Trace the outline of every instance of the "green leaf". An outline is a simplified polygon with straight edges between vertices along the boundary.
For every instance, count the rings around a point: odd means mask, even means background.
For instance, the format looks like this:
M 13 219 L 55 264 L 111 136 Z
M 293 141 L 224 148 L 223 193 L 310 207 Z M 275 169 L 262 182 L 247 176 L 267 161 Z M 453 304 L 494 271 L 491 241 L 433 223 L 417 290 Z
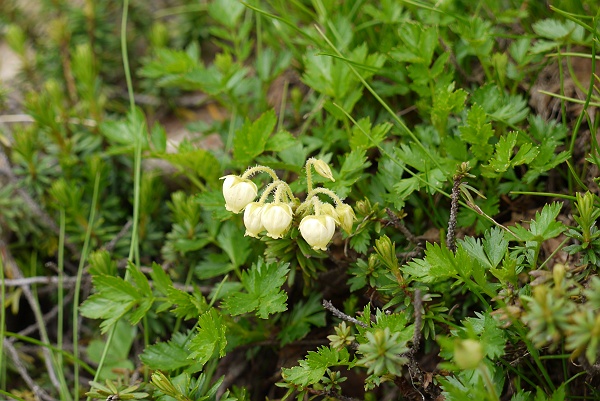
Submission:
M 147 346 L 140 356 L 142 362 L 151 369 L 159 370 L 173 370 L 182 368 L 190 365 L 191 361 L 187 358 L 189 353 L 188 349 L 189 343 L 188 337 L 184 334 L 180 332 L 176 332 L 170 341 L 166 342 L 160 342 L 156 344 Z
M 517 223 L 514 227 L 510 227 L 510 230 L 518 236 L 521 240 L 528 241 L 536 241 L 541 242 L 555 237 L 561 234 L 566 228 L 562 222 L 556 220 L 562 206 L 557 202 L 550 204 L 546 204 L 543 208 L 541 212 L 536 212 L 535 219 L 530 224 L 529 231 Z
M 168 161 L 185 174 L 200 177 L 212 184 L 216 184 L 220 176 L 221 170 L 220 164 L 214 155 L 205 149 L 193 148 L 188 142 L 182 142 L 179 147 L 177 153 L 161 154 L 161 158 Z
M 427 68 L 431 63 L 434 51 L 438 43 L 437 27 L 429 26 L 423 26 L 417 23 L 405 23 L 399 28 L 398 37 L 404 43 L 396 48 L 392 49 L 389 53 L 391 57 L 398 61 L 414 64 L 424 64 Z
M 290 133 L 286 131 L 279 131 L 268 138 L 265 147 L 265 151 L 279 152 L 289 148 L 297 143 L 299 140 Z
M 212 308 L 201 315 L 198 321 L 198 332 L 191 340 L 188 347 L 190 353 L 188 358 L 195 359 L 199 364 L 204 364 L 210 360 L 213 356 L 217 355 L 222 358 L 225 354 L 225 348 L 227 344 L 227 340 L 225 336 L 226 326 L 223 321 L 222 315 L 216 309 Z
M 291 313 L 285 316 L 281 325 L 283 329 L 278 335 L 278 339 L 280 339 L 282 346 L 302 338 L 308 334 L 312 326 L 319 327 L 324 327 L 326 315 L 321 303 L 321 297 L 313 292 L 306 302 L 300 301 L 296 304 Z
M 532 143 L 528 142 L 521 145 L 518 152 L 513 156 L 515 145 L 516 147 L 518 134 L 515 132 L 510 132 L 506 135 L 501 137 L 496 146 L 495 152 L 488 165 L 482 166 L 483 170 L 482 175 L 490 177 L 494 177 L 498 175 L 498 173 L 504 173 L 510 168 L 531 162 L 538 155 L 539 151 L 538 147 L 534 147 Z
M 471 331 L 478 336 L 486 356 L 490 359 L 494 360 L 504 355 L 506 351 L 504 351 L 507 340 L 504 330 L 499 327 L 497 321 L 488 313 L 483 314 L 478 312 L 475 312 L 476 317 L 468 317 L 463 322 L 465 331 Z
M 175 316 L 187 320 L 194 318 L 205 312 L 208 306 L 204 297 L 197 288 L 190 294 L 178 289 L 172 287 L 168 289 L 168 300 L 171 304 L 177 306 L 171 311 Z
M 112 379 L 116 379 L 121 376 L 115 372 L 121 369 L 130 370 L 134 369 L 135 367 L 132 361 L 129 357 L 130 350 L 137 333 L 137 326 L 131 326 L 126 322 L 122 320 L 116 323 L 114 335 L 118 341 L 113 341 L 110 345 L 110 349 L 106 356 L 104 367 L 101 374 L 98 378 L 99 380 Z M 103 353 L 106 345 L 106 340 L 103 338 L 93 338 L 86 349 L 87 355 L 91 362 L 98 364 L 102 358 Z
M 222 226 L 216 239 L 219 245 L 229 257 L 235 268 L 244 264 L 251 252 L 251 240 L 243 234 L 243 230 L 241 230 L 235 225 L 233 221 L 227 221 Z
M 351 367 L 353 364 L 350 360 L 350 356 L 348 350 L 344 348 L 340 351 L 323 346 L 314 351 L 309 351 L 305 359 L 300 361 L 298 366 L 290 368 L 282 368 L 282 375 L 285 381 L 303 387 L 313 384 L 319 383 L 328 368 L 343 366 Z
M 150 276 L 154 283 L 154 288 L 163 295 L 167 295 L 169 289 L 173 286 L 172 281 L 168 275 L 162 267 L 162 266 L 157 263 L 153 262 L 152 265 L 152 271 L 150 272 Z
M 507 252 L 509 243 L 507 239 L 505 238 L 504 231 L 497 227 L 493 227 L 493 228 L 485 232 L 484 236 L 483 245 L 486 254 L 491 264 L 491 267 L 494 268 L 498 266 L 503 259 Z
M 462 139 L 471 145 L 471 150 L 475 156 L 480 160 L 487 162 L 493 151 L 493 147 L 489 142 L 494 135 L 494 131 L 491 124 L 487 122 L 487 116 L 483 108 L 479 104 L 474 104 L 469 111 L 467 115 L 467 125 L 459 127 Z
M 269 110 L 264 113 L 254 122 L 247 120 L 241 128 L 236 133 L 234 139 L 234 158 L 241 163 L 246 163 L 264 152 L 267 141 L 273 130 L 277 121 L 277 116 L 273 110 Z
M 260 258 L 249 270 L 242 273 L 241 282 L 245 291 L 232 294 L 227 297 L 224 302 L 224 307 L 233 316 L 256 311 L 256 315 L 261 318 L 266 319 L 271 314 L 287 310 L 287 294 L 281 288 L 287 277 L 289 270 L 289 264 L 266 263 Z
M 546 38 L 555 40 L 560 39 L 564 39 L 568 37 L 577 27 L 575 23 L 571 21 L 559 21 L 555 19 L 546 19 L 535 22 L 532 26 L 533 30 L 540 36 Z
M 156 123 L 152 128 L 150 135 L 151 142 L 155 151 L 159 153 L 165 153 L 167 144 L 167 136 L 165 128 L 161 124 Z
M 135 306 L 140 299 L 140 296 L 133 285 L 118 277 L 100 275 L 93 277 L 92 282 L 97 292 L 89 297 L 86 301 L 81 304 L 80 311 L 83 316 L 93 319 L 104 319 L 100 326 L 102 335 L 115 323 Z
M 433 99 L 433 106 L 431 110 L 431 119 L 432 123 L 440 135 L 445 135 L 447 132 L 447 128 L 448 118 L 451 113 L 461 111 L 467 98 L 467 93 L 462 89 L 454 90 L 454 83 L 437 90 Z
M 361 149 L 369 149 L 377 146 L 384 140 L 392 125 L 388 123 L 379 124 L 374 127 L 372 125 L 369 117 L 365 117 L 357 121 L 357 126 L 353 126 L 349 143 L 352 150 Z
M 127 114 L 127 119 L 123 121 L 105 121 L 101 123 L 100 130 L 104 136 L 114 143 L 126 146 L 127 148 L 132 147 L 138 144 L 144 149 L 147 149 L 148 143 L 146 132 L 146 122 L 144 114 L 141 109 L 136 107 L 133 111 Z

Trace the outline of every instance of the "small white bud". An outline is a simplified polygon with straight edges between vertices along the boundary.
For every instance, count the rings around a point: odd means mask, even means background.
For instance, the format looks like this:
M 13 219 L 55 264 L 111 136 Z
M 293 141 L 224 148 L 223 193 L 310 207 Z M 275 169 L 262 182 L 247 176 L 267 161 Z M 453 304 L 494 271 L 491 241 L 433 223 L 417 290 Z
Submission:
M 335 229 L 335 220 L 330 215 L 324 215 L 316 216 L 312 215 L 303 218 L 299 226 L 300 233 L 306 242 L 315 250 L 326 250 L 329 243 L 334 235 Z
M 243 220 L 246 228 L 245 236 L 249 236 L 253 237 L 258 238 L 258 233 L 262 232 L 265 228 L 262 222 L 263 205 L 256 202 L 252 202 L 245 207 Z
M 341 203 L 336 208 L 336 210 L 341 228 L 347 233 L 350 234 L 352 230 L 353 224 L 356 218 L 355 214 L 351 206 Z
M 314 159 L 313 164 L 314 167 L 316 172 L 323 177 L 328 179 L 332 181 L 336 181 L 333 177 L 332 172 L 328 164 L 322 160 L 318 159 Z
M 455 341 L 454 361 L 460 369 L 476 369 L 485 356 L 483 348 L 480 342 L 472 339 L 465 339 Z
M 291 224 L 293 216 L 293 213 L 290 205 L 283 203 L 271 203 L 263 206 L 261 222 L 266 230 L 269 237 L 276 239 L 281 238 L 288 230 Z
M 224 179 L 223 186 L 223 194 L 226 204 L 225 206 L 227 210 L 237 214 L 246 207 L 251 202 L 257 197 L 257 186 L 252 181 L 233 175 L 229 175 L 220 178 Z

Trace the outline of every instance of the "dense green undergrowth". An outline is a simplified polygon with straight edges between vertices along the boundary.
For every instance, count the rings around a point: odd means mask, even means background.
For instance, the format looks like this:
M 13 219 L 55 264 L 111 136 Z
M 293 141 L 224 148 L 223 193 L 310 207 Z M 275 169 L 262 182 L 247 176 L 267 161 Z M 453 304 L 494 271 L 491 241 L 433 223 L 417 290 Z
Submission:
M 600 233 L 595 223 L 600 214 L 598 134 L 600 13 L 596 1 L 489 1 L 335 0 L 163 2 L 42 1 L 38 4 L 9 0 L 0 5 L 0 34 L 20 68 L 10 82 L 0 82 L 2 282 L 0 395 L 16 400 L 130 399 L 182 400 L 352 399 L 560 401 L 600 399 Z

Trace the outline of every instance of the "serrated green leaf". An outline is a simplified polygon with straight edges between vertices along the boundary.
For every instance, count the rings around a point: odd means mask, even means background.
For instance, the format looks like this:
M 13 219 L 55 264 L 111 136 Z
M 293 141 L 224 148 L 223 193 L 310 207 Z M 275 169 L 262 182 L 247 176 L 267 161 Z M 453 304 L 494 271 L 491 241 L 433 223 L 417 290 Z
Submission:
M 168 291 L 172 286 L 172 281 L 168 275 L 162 267 L 162 266 L 157 263 L 153 262 L 152 265 L 152 270 L 150 274 L 154 284 L 154 288 L 160 293 L 167 296 Z
M 353 126 L 349 143 L 352 150 L 361 149 L 367 149 L 378 146 L 385 138 L 392 126 L 391 124 L 387 123 L 379 124 L 374 127 L 373 128 L 369 117 L 365 117 L 357 121 L 357 126 Z
M 450 113 L 461 111 L 464 106 L 467 96 L 467 92 L 462 89 L 454 89 L 454 82 L 446 87 L 438 89 L 435 94 L 431 111 L 431 119 L 432 123 L 440 135 L 446 135 L 448 119 Z
M 192 362 L 187 358 L 189 353 L 187 349 L 189 342 L 187 336 L 180 332 L 176 332 L 170 341 L 166 342 L 160 342 L 146 347 L 140 356 L 140 360 L 151 369 L 159 370 L 173 370 L 182 368 L 187 366 Z
M 431 63 L 434 51 L 438 43 L 438 37 L 436 27 L 425 26 L 415 23 L 405 23 L 400 28 L 398 36 L 403 43 L 396 48 L 392 49 L 389 53 L 391 57 L 398 61 L 414 64 L 424 64 L 427 68 Z
M 577 26 L 574 22 L 570 21 L 561 21 L 554 19 L 545 19 L 535 22 L 532 26 L 533 30 L 539 35 L 545 38 L 556 40 L 557 39 L 562 39 L 567 37 L 574 31 Z
M 213 356 L 217 355 L 222 358 L 225 354 L 225 348 L 227 344 L 227 340 L 225 336 L 226 330 L 226 325 L 224 324 L 222 316 L 216 309 L 212 308 L 201 315 L 198 321 L 198 332 L 190 341 L 188 347 L 190 353 L 188 359 L 195 359 L 199 364 L 204 364 L 210 360 Z
M 171 312 L 176 316 L 187 320 L 195 318 L 206 311 L 208 306 L 205 299 L 201 293 L 196 288 L 191 294 L 172 287 L 168 289 L 168 301 L 176 307 Z
M 339 366 L 351 366 L 354 364 L 350 360 L 349 352 L 344 348 L 340 351 L 323 346 L 314 351 L 309 351 L 305 359 L 299 361 L 299 365 L 289 369 L 285 368 L 282 369 L 282 375 L 285 381 L 303 387 L 319 382 L 328 368 Z
M 474 104 L 469 111 L 467 115 L 467 125 L 459 127 L 462 139 L 471 145 L 471 150 L 478 159 L 483 161 L 487 161 L 493 152 L 493 146 L 488 142 L 494 135 L 494 131 L 491 124 L 487 122 L 487 116 L 483 108 L 479 104 Z
M 505 332 L 498 325 L 497 321 L 488 313 L 483 314 L 478 312 L 475 312 L 476 317 L 469 317 L 465 319 L 464 326 L 466 331 L 471 331 L 478 336 L 486 356 L 491 360 L 494 360 L 504 355 L 507 338 L 506 339 Z
M 205 149 L 193 148 L 188 144 L 182 143 L 178 149 L 178 153 L 161 154 L 161 158 L 168 161 L 185 174 L 191 174 L 200 177 L 204 179 L 212 184 L 216 184 L 221 173 L 220 164 L 214 155 Z
M 128 147 L 132 147 L 137 144 L 144 149 L 148 149 L 148 143 L 146 131 L 146 122 L 144 114 L 141 109 L 136 107 L 135 109 L 127 114 L 127 119 L 123 121 L 105 121 L 101 123 L 100 130 L 104 136 L 114 143 Z
M 225 299 L 224 303 L 224 307 L 232 315 L 238 315 L 255 311 L 258 317 L 265 319 L 271 314 L 287 310 L 287 294 L 281 288 L 287 277 L 289 270 L 288 264 L 266 263 L 260 258 L 249 270 L 242 273 L 241 282 L 246 292 L 240 292 L 232 294 Z
M 273 110 L 269 110 L 264 113 L 254 122 L 247 120 L 241 128 L 236 133 L 234 139 L 234 158 L 241 163 L 246 163 L 264 152 L 267 141 L 271 134 L 277 122 L 277 116 Z
M 496 227 L 494 227 L 484 233 L 483 247 L 492 267 L 493 268 L 497 267 L 503 259 L 507 252 L 509 243 L 504 235 L 504 231 Z
M 127 269 L 129 272 L 133 281 L 137 287 L 136 290 L 138 297 L 145 297 L 152 298 L 153 296 L 151 287 L 146 276 L 142 273 L 140 269 L 135 266 L 131 261 L 128 261 Z
M 536 212 L 535 219 L 530 224 L 529 230 L 526 229 L 518 224 L 508 229 L 514 233 L 522 240 L 527 241 L 536 241 L 541 242 L 556 237 L 566 230 L 565 225 L 561 222 L 556 220 L 562 206 L 560 203 L 556 202 L 551 204 L 546 204 L 543 208 L 541 212 Z

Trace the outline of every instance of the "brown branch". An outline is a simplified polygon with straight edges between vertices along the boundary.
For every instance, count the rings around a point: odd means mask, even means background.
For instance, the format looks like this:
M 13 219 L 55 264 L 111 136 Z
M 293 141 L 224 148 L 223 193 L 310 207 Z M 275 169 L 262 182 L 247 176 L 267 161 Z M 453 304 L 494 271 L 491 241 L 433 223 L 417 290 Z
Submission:
M 417 237 L 408 230 L 404 224 L 398 217 L 390 208 L 385 208 L 386 212 L 390 220 L 394 227 L 398 229 L 410 242 L 418 246 L 422 245 L 421 244 Z
M 52 397 L 34 381 L 28 373 L 26 368 L 23 363 L 16 349 L 10 340 L 4 339 L 3 342 L 3 346 L 6 352 L 13 362 L 19 374 L 35 395 L 39 399 L 47 401 L 54 401 L 56 400 Z
M 116 244 L 129 230 L 132 226 L 132 220 L 128 220 L 127 222 L 122 228 L 117 235 L 102 247 L 107 251 L 110 252 L 115 248 Z
M 39 304 L 33 294 L 30 287 L 26 285 L 27 286 L 22 286 L 23 293 L 32 311 L 33 311 L 40 336 L 43 342 L 49 344 L 49 340 L 45 328 L 45 324 Z M 23 274 L 3 240 L 0 239 L 0 251 L 2 259 L 4 262 L 4 267 L 12 276 L 18 279 L 24 278 Z M 50 379 L 55 388 L 60 392 L 60 384 L 54 368 L 50 351 L 47 347 L 43 347 L 42 350 Z
M 364 323 L 344 313 L 338 309 L 334 307 L 331 301 L 325 300 L 323 300 L 323 306 L 328 310 L 332 312 L 334 316 L 335 316 L 342 319 L 365 328 L 369 326 Z
M 456 252 L 455 234 L 457 221 L 457 215 L 459 200 L 460 189 L 460 185 L 462 182 L 463 175 L 458 175 L 454 177 L 454 182 L 451 195 L 451 205 L 447 236 L 446 241 L 447 246 L 453 253 Z

